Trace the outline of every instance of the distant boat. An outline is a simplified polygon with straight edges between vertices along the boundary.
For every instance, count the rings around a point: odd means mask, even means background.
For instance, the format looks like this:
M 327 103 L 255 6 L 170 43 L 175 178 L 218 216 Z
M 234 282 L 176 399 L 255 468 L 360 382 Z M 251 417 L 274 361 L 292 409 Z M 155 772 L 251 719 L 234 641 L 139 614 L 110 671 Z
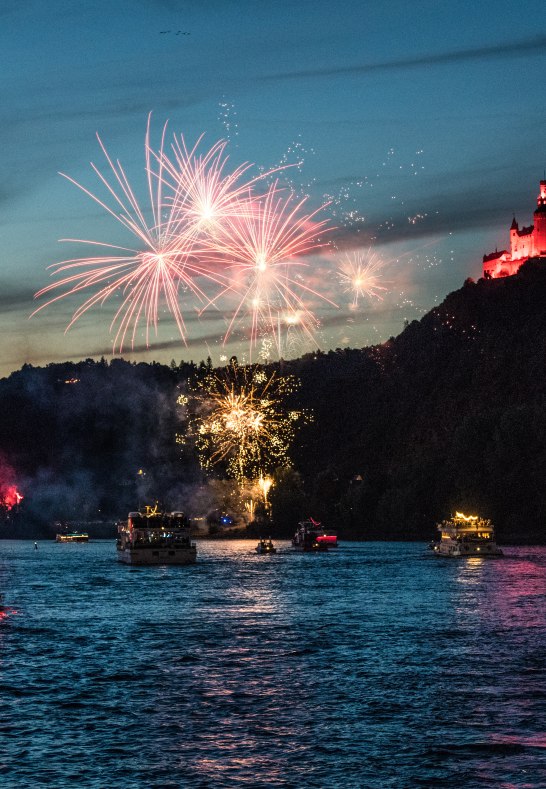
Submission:
M 320 522 L 316 522 L 312 518 L 299 523 L 295 534 L 292 540 L 294 548 L 306 552 L 326 552 L 331 547 L 337 547 L 337 537 L 332 534 L 328 534 L 322 526 Z
M 272 542 L 270 538 L 268 540 L 260 539 L 256 548 L 256 552 L 259 554 L 273 554 L 277 552 L 277 550 Z
M 127 520 L 118 524 L 118 535 L 117 548 L 119 561 L 129 564 L 142 565 L 160 565 L 164 564 L 183 565 L 195 563 L 197 554 L 196 545 L 191 540 L 189 520 L 183 512 L 166 512 L 148 506 L 144 512 L 130 512 Z
M 491 521 L 475 515 L 466 515 L 460 512 L 456 512 L 455 516 L 438 524 L 437 528 L 440 533 L 440 541 L 432 543 L 430 547 L 436 555 L 455 558 L 460 557 L 475 557 L 496 558 L 504 556 L 502 550 L 496 545 L 494 529 Z
M 57 542 L 89 542 L 89 537 L 88 533 L 82 532 L 64 532 L 62 533 L 57 533 L 55 538 Z M 37 550 L 37 546 L 35 543 L 35 547 Z

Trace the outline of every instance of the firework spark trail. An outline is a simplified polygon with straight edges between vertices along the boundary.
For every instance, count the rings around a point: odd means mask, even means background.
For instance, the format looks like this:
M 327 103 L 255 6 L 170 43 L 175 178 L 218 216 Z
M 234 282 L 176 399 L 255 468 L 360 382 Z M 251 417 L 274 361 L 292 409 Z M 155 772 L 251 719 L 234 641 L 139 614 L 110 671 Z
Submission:
M 209 469 L 218 464 L 225 464 L 227 473 L 241 484 L 246 480 L 263 476 L 280 462 L 288 463 L 288 451 L 295 435 L 295 424 L 302 416 L 301 412 L 287 411 L 283 401 L 295 388 L 295 380 L 289 377 L 280 378 L 274 373 L 268 377 L 260 368 L 242 368 L 232 365 L 222 377 L 212 374 L 199 381 L 189 399 L 194 412 L 190 422 L 202 466 Z
M 225 94 L 219 102 L 219 113 L 218 120 L 222 123 L 228 140 L 231 140 L 239 135 L 238 124 L 236 119 L 237 113 L 235 104 L 227 99 Z
M 159 153 L 154 153 L 150 145 L 150 117 L 146 132 L 145 149 L 147 188 L 152 221 L 148 223 L 119 159 L 113 162 L 98 134 L 97 138 L 113 177 L 113 185 L 92 162 L 91 167 L 120 211 L 115 210 L 85 187 L 69 176 L 61 174 L 86 194 L 140 241 L 140 249 L 84 239 L 62 239 L 62 241 L 78 242 L 109 250 L 109 254 L 71 259 L 49 266 L 56 273 L 76 271 L 36 292 L 35 299 L 63 288 L 64 292 L 46 301 L 31 315 L 64 298 L 98 286 L 98 291 L 86 299 L 74 312 L 67 330 L 93 306 L 102 304 L 116 293 L 122 293 L 122 302 L 115 314 L 110 327 L 111 331 L 118 326 L 112 348 L 121 352 L 127 333 L 132 327 L 131 344 L 134 344 L 139 323 L 144 317 L 146 328 L 146 343 L 149 344 L 151 326 L 157 331 L 159 318 L 158 309 L 163 298 L 173 316 L 181 337 L 185 342 L 187 333 L 179 301 L 180 288 L 187 290 L 203 304 L 210 300 L 196 280 L 200 278 L 225 288 L 227 280 L 204 264 L 185 230 L 184 216 L 172 200 L 166 200 L 164 196 L 165 181 L 164 174 L 165 161 L 163 155 L 166 125 L 163 129 Z
M 338 277 L 345 291 L 353 295 L 352 307 L 357 307 L 359 298 L 366 297 L 382 300 L 382 293 L 388 289 L 380 284 L 382 277 L 380 273 L 384 265 L 383 260 L 376 254 L 369 250 L 365 252 L 359 251 L 346 254 L 340 261 Z
M 312 312 L 297 309 L 282 309 L 277 313 L 277 329 L 272 336 L 279 358 L 297 355 L 309 342 L 318 349 L 317 333 L 320 327 L 320 322 Z
M 306 284 L 301 273 L 310 266 L 301 256 L 326 245 L 318 239 L 319 233 L 331 230 L 326 219 L 317 221 L 315 217 L 325 206 L 308 213 L 302 211 L 306 198 L 295 201 L 292 194 L 282 194 L 276 181 L 268 189 L 263 198 L 255 203 L 252 211 L 226 221 L 222 228 L 221 236 L 211 248 L 210 260 L 223 265 L 232 273 L 230 282 L 207 306 L 214 304 L 225 295 L 236 295 L 238 299 L 224 336 L 225 344 L 237 323 L 249 315 L 251 347 L 255 346 L 261 330 L 276 337 L 282 316 L 293 322 L 295 315 L 304 332 L 313 338 L 312 326 L 319 323 L 304 299 L 312 297 L 336 306 L 331 300 L 318 290 Z

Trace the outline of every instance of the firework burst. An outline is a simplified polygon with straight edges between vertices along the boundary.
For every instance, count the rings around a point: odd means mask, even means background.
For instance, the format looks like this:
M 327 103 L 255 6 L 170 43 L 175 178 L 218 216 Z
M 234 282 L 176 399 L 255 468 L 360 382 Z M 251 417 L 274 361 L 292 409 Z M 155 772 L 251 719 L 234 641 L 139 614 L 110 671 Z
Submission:
M 320 323 L 313 313 L 308 308 L 306 311 L 280 307 L 275 311 L 271 310 L 269 314 L 259 322 L 260 328 L 259 332 L 260 346 L 258 357 L 262 363 L 269 363 L 273 358 L 284 359 L 296 356 L 310 345 L 319 348 L 317 339 Z M 256 341 L 252 340 L 250 348 L 250 357 Z
M 226 223 L 251 214 L 258 198 L 252 193 L 256 184 L 289 164 L 261 174 L 249 179 L 242 179 L 254 165 L 246 162 L 227 173 L 228 156 L 226 152 L 227 141 L 219 140 L 206 152 L 197 152 L 205 135 L 201 135 L 193 147 L 188 146 L 183 136 L 175 137 L 172 146 L 172 155 L 168 157 L 164 150 L 156 156 L 159 177 L 163 179 L 171 194 L 170 202 L 183 230 L 184 237 L 191 240 L 204 239 L 213 243 L 222 233 Z
M 229 285 L 210 304 L 225 296 L 234 298 L 235 302 L 224 338 L 226 343 L 236 324 L 247 320 L 252 347 L 263 334 L 277 337 L 281 323 L 296 324 L 312 338 L 312 327 L 319 323 L 308 305 L 311 299 L 334 304 L 320 290 L 309 285 L 309 265 L 302 256 L 325 245 L 320 239 L 320 233 L 330 230 L 327 219 L 317 220 L 316 216 L 324 206 L 309 213 L 303 211 L 307 199 L 295 200 L 293 194 L 284 192 L 274 183 L 268 189 L 265 195 L 255 202 L 251 211 L 245 212 L 235 220 L 228 220 L 223 227 L 219 242 L 212 251 L 211 260 L 224 265 L 231 273 Z
M 297 423 L 303 416 L 301 412 L 286 409 L 286 397 L 297 388 L 293 377 L 277 377 L 275 373 L 269 375 L 257 367 L 240 367 L 232 364 L 222 376 L 210 374 L 198 381 L 190 398 L 190 432 L 194 439 L 202 467 L 209 470 L 218 465 L 223 466 L 227 474 L 242 484 L 249 479 L 263 478 L 279 464 L 288 464 L 288 452 L 294 437 Z
M 165 182 L 163 152 L 166 126 L 163 131 L 159 153 L 154 153 L 150 146 L 150 119 L 146 131 L 145 153 L 149 206 L 147 219 L 121 164 L 111 158 L 97 134 L 97 138 L 111 172 L 108 179 L 93 162 L 91 167 L 109 194 L 111 206 L 68 175 L 61 174 L 86 194 L 137 239 L 137 247 L 127 247 L 103 242 L 80 239 L 61 239 L 88 245 L 104 253 L 62 261 L 51 266 L 55 274 L 65 276 L 35 293 L 37 298 L 62 290 L 39 307 L 32 315 L 60 300 L 89 290 L 93 291 L 73 313 L 67 330 L 92 307 L 103 304 L 114 295 L 121 295 L 122 300 L 111 323 L 111 331 L 116 331 L 112 349 L 122 351 L 126 336 L 130 330 L 133 346 L 140 321 L 145 322 L 147 346 L 151 327 L 157 332 L 160 304 L 164 302 L 175 321 L 181 337 L 185 341 L 186 329 L 180 305 L 180 291 L 187 291 L 204 304 L 208 299 L 198 282 L 199 277 L 225 287 L 226 280 L 217 275 L 203 263 L 185 231 L 184 217 L 173 198 L 166 199 L 164 193 Z
M 364 297 L 382 299 L 382 293 L 388 289 L 381 284 L 382 278 L 381 271 L 384 265 L 382 259 L 376 254 L 369 250 L 365 253 L 360 251 L 347 254 L 341 259 L 338 272 L 338 278 L 343 287 L 344 291 L 352 295 L 352 307 L 357 308 L 359 299 Z
M 157 151 L 150 146 L 150 116 L 145 137 L 145 170 L 148 198 L 142 207 L 119 160 L 113 160 L 97 135 L 107 168 L 104 173 L 93 162 L 91 166 L 107 196 L 103 199 L 69 176 L 64 176 L 102 209 L 133 238 L 127 245 L 82 239 L 62 239 L 87 246 L 92 254 L 62 261 L 49 267 L 57 279 L 36 293 L 36 297 L 46 299 L 31 315 L 66 298 L 80 298 L 80 304 L 74 309 L 67 330 L 91 309 L 118 298 L 110 328 L 113 335 L 113 352 L 122 351 L 128 337 L 133 348 L 139 328 L 144 326 L 147 347 L 152 330 L 156 335 L 162 307 L 170 314 L 184 343 L 188 334 L 184 318 L 189 308 L 195 316 L 214 306 L 223 316 L 226 328 L 223 339 L 225 344 L 236 328 L 250 337 L 250 356 L 259 339 L 272 338 L 281 357 L 298 336 L 314 342 L 318 321 L 313 311 L 318 303 L 335 305 L 325 294 L 321 283 L 315 283 L 306 255 L 326 245 L 319 238 L 330 229 L 327 219 L 316 218 L 324 207 L 308 212 L 305 199 L 296 198 L 292 191 L 280 188 L 277 181 L 266 186 L 265 179 L 291 165 L 285 163 L 251 178 L 248 172 L 253 165 L 245 163 L 229 172 L 225 140 L 204 149 L 201 136 L 192 148 L 182 137 L 174 137 L 170 147 L 166 146 L 166 124 Z

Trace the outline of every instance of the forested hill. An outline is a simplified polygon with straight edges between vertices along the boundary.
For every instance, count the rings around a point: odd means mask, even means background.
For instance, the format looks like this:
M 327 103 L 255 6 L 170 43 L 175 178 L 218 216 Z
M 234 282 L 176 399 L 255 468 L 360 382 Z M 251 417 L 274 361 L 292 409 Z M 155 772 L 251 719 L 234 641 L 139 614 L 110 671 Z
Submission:
M 546 487 L 542 479 L 546 462 L 546 260 L 529 260 L 515 277 L 467 283 L 419 321 L 414 321 L 396 338 L 373 348 L 332 352 L 284 364 L 303 381 L 302 399 L 315 413 L 315 423 L 307 432 L 297 455 L 297 466 L 331 493 L 324 515 L 341 520 L 359 533 L 373 537 L 415 538 L 431 534 L 431 523 L 457 510 L 481 512 L 495 520 L 501 540 L 546 541 Z
M 466 283 L 420 321 L 411 323 L 397 338 L 371 348 L 319 352 L 280 364 L 280 374 L 294 374 L 302 383 L 292 405 L 312 412 L 314 418 L 301 430 L 292 454 L 296 473 L 282 471 L 271 494 L 276 528 L 289 534 L 298 515 L 320 517 L 349 537 L 389 539 L 430 539 L 436 522 L 456 510 L 476 511 L 495 520 L 501 542 L 546 542 L 546 488 L 543 481 L 546 453 L 546 259 L 527 262 L 515 277 Z M 162 498 L 175 508 L 189 509 L 199 496 L 199 509 L 206 507 L 200 470 L 188 454 L 182 457 L 175 436 L 181 425 L 177 397 L 188 377 L 206 369 L 206 363 L 139 364 L 87 360 L 38 368 L 28 365 L 0 382 L 0 475 L 5 482 L 14 477 L 25 496 L 20 520 L 37 525 L 55 519 L 88 520 L 120 517 L 146 499 Z M 0 537 L 27 532 L 12 516 L 0 529 Z

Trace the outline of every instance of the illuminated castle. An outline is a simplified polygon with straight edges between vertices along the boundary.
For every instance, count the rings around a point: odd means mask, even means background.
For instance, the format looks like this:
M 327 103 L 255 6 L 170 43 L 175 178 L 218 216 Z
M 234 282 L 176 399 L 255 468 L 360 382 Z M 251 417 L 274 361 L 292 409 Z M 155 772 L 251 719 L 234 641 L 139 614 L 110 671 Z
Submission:
M 546 180 L 541 180 L 539 194 L 537 200 L 537 208 L 534 212 L 534 223 L 527 227 L 520 228 L 514 216 L 510 229 L 510 250 L 496 251 L 483 257 L 483 277 L 488 278 L 498 278 L 515 274 L 523 263 L 531 257 L 546 257 Z

